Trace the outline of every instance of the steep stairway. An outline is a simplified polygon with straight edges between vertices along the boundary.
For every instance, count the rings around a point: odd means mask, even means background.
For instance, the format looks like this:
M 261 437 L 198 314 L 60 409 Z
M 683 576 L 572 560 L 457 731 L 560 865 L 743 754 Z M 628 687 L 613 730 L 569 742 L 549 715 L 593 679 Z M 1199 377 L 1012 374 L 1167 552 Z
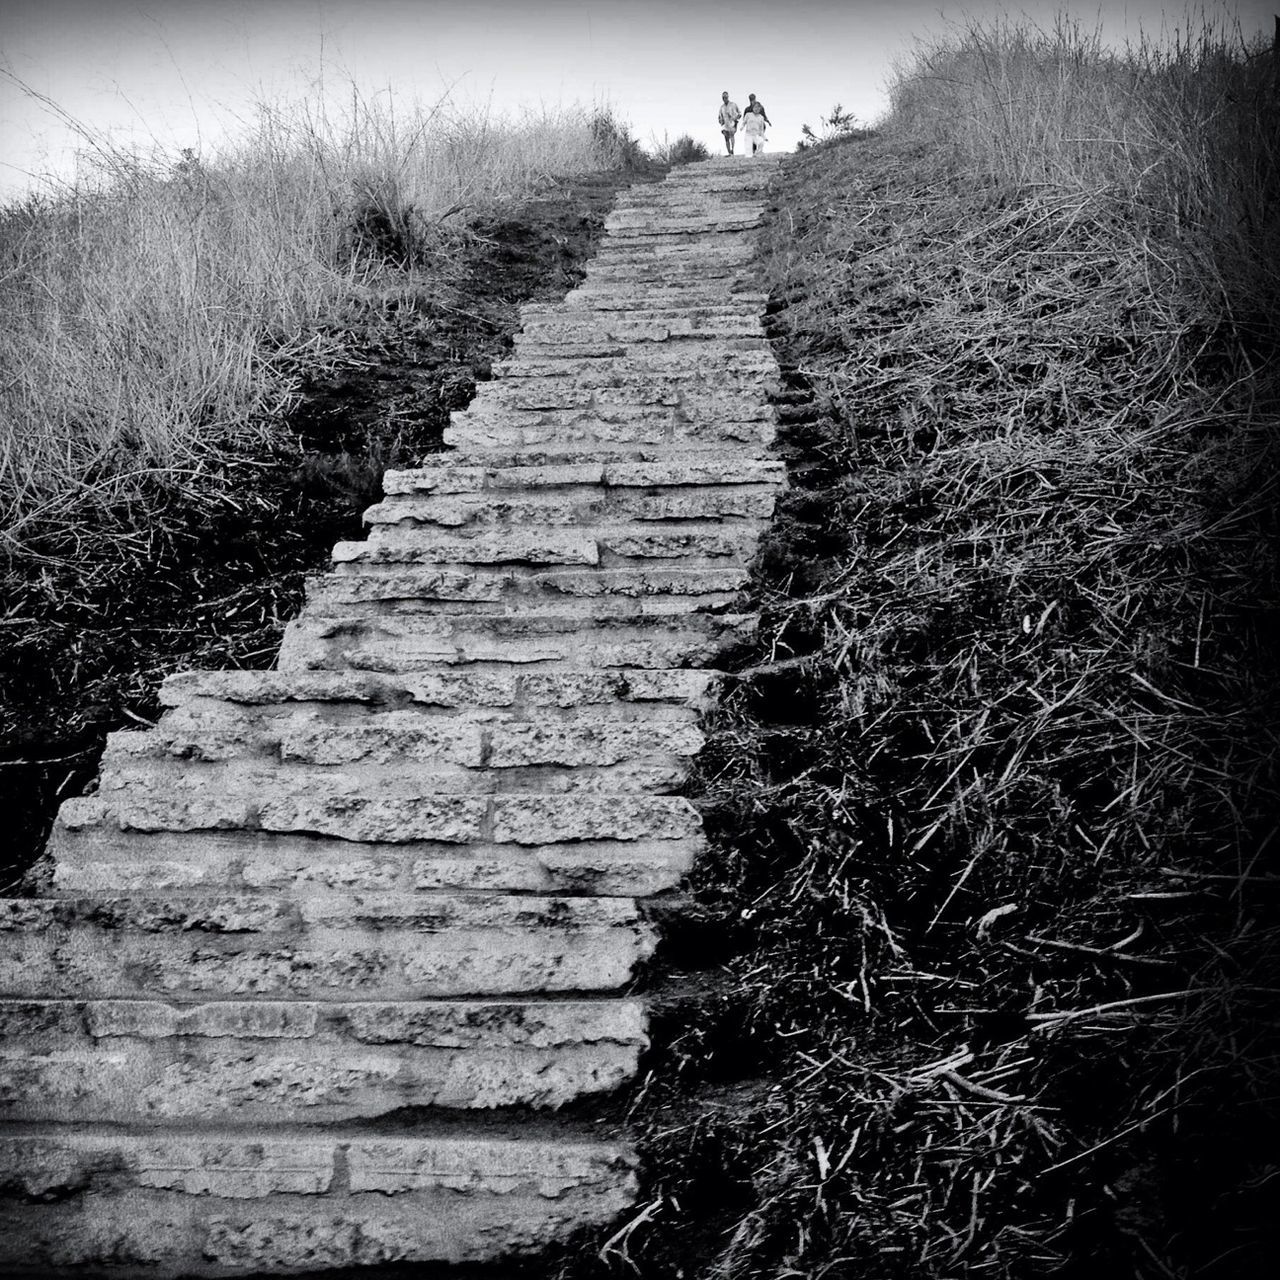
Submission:
M 367 512 L 368 538 L 336 546 L 332 571 L 312 581 L 272 672 L 183 672 L 164 683 L 165 714 L 153 729 L 111 735 L 95 793 L 63 804 L 52 840 L 53 888 L 48 896 L 0 901 L 0 1269 L 6 1274 L 251 1275 L 425 1260 L 486 1261 L 528 1252 L 623 1213 L 637 1192 L 635 1152 L 557 1114 L 565 1104 L 624 1084 L 647 1046 L 643 1000 L 625 993 L 656 944 L 643 900 L 674 889 L 700 850 L 699 815 L 678 792 L 702 740 L 698 716 L 714 692 L 716 654 L 755 621 L 733 608 L 785 474 L 769 454 L 777 371 L 759 323 L 766 297 L 752 280 L 752 240 L 772 162 L 728 158 L 686 167 L 621 197 L 584 282 L 562 304 L 525 307 L 515 353 L 448 428 L 450 451 L 385 477 L 385 499 Z

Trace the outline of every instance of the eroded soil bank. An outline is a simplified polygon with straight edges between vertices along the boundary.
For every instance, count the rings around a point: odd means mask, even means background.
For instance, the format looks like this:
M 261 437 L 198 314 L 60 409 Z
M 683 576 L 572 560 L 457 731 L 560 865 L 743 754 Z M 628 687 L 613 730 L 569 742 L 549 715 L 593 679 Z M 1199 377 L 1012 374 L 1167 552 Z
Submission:
M 379 497 L 382 470 L 410 464 L 438 448 L 450 412 L 466 406 L 495 361 L 508 352 L 523 301 L 556 301 L 577 283 L 602 234 L 603 220 L 619 187 L 662 177 L 657 167 L 568 180 L 517 207 L 499 210 L 452 232 L 410 272 L 388 267 L 332 320 L 327 337 L 339 338 L 338 355 L 322 367 L 298 370 L 298 396 L 285 420 L 268 425 L 252 452 L 228 452 L 222 473 L 190 494 L 170 494 L 161 517 L 134 528 L 125 514 L 93 546 L 34 542 L 27 557 L 0 563 L 0 808 L 7 818 L 0 839 L 0 883 L 10 889 L 41 850 L 60 798 L 79 793 L 93 777 L 106 733 L 158 714 L 155 691 L 165 673 L 181 667 L 265 667 L 271 665 L 283 627 L 299 606 L 304 576 L 322 569 L 336 540 L 360 536 L 360 512 Z

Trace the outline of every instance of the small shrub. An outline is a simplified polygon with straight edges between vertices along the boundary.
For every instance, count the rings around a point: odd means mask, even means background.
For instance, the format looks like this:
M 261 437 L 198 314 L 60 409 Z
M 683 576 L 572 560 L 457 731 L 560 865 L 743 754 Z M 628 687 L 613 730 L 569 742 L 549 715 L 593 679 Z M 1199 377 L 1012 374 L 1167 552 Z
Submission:
M 684 133 L 673 142 L 666 142 L 657 149 L 656 158 L 660 163 L 676 166 L 709 159 L 710 155 L 708 148 L 690 135 Z
M 802 139 L 798 145 L 798 150 L 805 150 L 815 146 L 838 141 L 865 137 L 869 132 L 860 126 L 853 114 L 844 110 L 841 104 L 837 102 L 827 116 L 820 118 L 821 133 L 817 133 L 806 123 L 801 126 Z

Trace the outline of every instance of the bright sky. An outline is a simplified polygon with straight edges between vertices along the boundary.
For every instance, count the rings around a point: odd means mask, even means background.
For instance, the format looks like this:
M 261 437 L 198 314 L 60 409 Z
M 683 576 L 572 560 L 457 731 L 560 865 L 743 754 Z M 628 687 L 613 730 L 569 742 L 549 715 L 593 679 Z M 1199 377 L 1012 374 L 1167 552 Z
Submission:
M 836 101 L 868 123 L 885 108 L 884 88 L 893 58 L 909 50 L 914 37 L 940 32 L 967 13 L 989 15 L 1002 6 L 980 0 L 729 0 L 288 0 L 0 0 L 0 67 L 72 116 L 124 145 L 200 146 L 252 114 L 253 102 L 298 93 L 324 71 L 331 84 L 352 78 L 364 87 L 434 101 L 449 88 L 456 103 L 491 102 L 496 110 L 608 102 L 644 144 L 689 133 L 720 150 L 715 116 L 722 88 L 741 104 L 752 90 L 765 103 L 773 123 L 771 149 L 791 150 L 805 122 L 815 127 Z M 0 75 L 0 199 L 26 191 L 36 173 L 70 174 L 68 132 L 48 110 Z M 1007 8 L 1044 23 L 1060 8 L 1118 40 L 1182 20 L 1181 0 L 1167 6 L 1159 0 L 1015 0 Z M 1210 0 L 1206 7 L 1237 15 L 1246 33 L 1271 29 L 1276 0 Z

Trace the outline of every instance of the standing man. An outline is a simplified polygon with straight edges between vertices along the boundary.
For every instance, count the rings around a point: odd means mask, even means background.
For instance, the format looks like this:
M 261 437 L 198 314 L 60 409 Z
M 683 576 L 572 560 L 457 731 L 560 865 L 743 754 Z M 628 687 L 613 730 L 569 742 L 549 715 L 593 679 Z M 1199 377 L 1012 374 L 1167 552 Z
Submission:
M 724 138 L 727 154 L 734 155 L 734 137 L 737 129 L 737 125 L 742 113 L 737 104 L 730 100 L 728 90 L 722 92 L 722 102 L 719 112 L 719 122 Z
M 763 105 L 752 92 L 743 120 L 743 129 L 750 143 L 750 151 L 753 156 L 763 152 L 765 127 L 771 124 Z

